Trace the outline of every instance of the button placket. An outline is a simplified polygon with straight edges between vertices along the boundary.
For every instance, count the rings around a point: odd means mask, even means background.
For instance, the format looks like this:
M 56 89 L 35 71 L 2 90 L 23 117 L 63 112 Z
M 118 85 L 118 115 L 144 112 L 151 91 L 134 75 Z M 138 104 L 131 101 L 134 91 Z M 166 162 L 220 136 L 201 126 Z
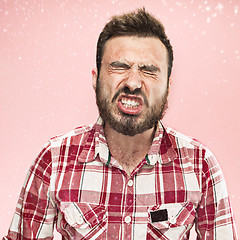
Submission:
M 131 239 L 132 233 L 132 226 L 133 220 L 132 215 L 133 217 L 135 209 L 134 206 L 134 201 L 135 197 L 134 194 L 135 194 L 133 186 L 134 186 L 134 180 L 127 177 L 126 176 L 125 189 L 125 194 L 124 203 L 123 219 L 122 219 L 124 231 L 124 234 L 123 239 Z

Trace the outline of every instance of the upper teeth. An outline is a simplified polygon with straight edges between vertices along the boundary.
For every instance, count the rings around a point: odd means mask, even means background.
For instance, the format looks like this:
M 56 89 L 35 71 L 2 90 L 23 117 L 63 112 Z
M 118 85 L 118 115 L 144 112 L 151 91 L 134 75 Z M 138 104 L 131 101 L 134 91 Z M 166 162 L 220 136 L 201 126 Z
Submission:
M 133 100 L 129 100 L 123 99 L 121 101 L 124 106 L 129 107 L 136 107 L 140 104 L 139 103 Z

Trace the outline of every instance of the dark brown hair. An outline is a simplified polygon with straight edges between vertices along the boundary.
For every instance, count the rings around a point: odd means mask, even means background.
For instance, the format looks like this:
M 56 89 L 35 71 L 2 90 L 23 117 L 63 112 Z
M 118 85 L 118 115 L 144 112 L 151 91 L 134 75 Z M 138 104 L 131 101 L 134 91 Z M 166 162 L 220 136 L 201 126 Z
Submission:
M 154 17 L 150 13 L 146 12 L 144 8 L 125 14 L 114 16 L 111 19 L 105 26 L 102 31 L 98 39 L 97 48 L 97 52 L 96 61 L 98 73 L 100 73 L 101 63 L 105 45 L 108 40 L 114 37 L 125 36 L 150 37 L 155 37 L 161 40 L 161 41 L 165 46 L 167 50 L 168 54 L 168 80 L 171 74 L 173 58 L 173 52 L 172 47 L 168 38 L 165 32 L 165 29 L 161 22 Z

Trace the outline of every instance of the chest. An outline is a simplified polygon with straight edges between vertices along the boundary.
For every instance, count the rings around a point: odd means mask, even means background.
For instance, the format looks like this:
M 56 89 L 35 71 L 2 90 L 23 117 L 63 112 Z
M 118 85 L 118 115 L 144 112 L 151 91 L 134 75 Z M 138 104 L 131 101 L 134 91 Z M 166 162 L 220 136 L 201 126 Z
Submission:
M 157 163 L 155 166 L 144 165 L 135 175 L 130 178 L 124 174 L 119 168 L 108 166 L 100 162 L 92 162 L 94 163 L 81 164 L 63 169 L 56 174 L 55 189 L 54 194 L 58 201 L 87 202 L 104 205 L 111 205 L 128 206 L 133 204 L 146 206 L 153 205 L 160 205 L 164 203 L 169 203 L 182 202 L 190 200 L 198 203 L 199 197 L 196 193 L 200 193 L 200 176 L 191 168 L 184 169 L 184 167 L 174 163 L 163 165 Z
M 169 236 L 177 234 L 183 235 L 192 226 L 194 219 L 194 210 L 198 204 L 201 196 L 197 175 L 193 171 L 185 172 L 178 166 L 165 166 L 157 165 L 153 167 L 145 165 L 131 178 L 124 175 L 120 169 L 105 165 L 99 162 L 88 164 L 82 164 L 63 170 L 57 174 L 54 194 L 59 209 L 58 226 L 59 231 L 63 234 L 70 234 L 71 237 L 76 236 L 83 236 L 87 239 L 92 239 L 85 236 L 94 236 L 99 234 L 102 239 L 114 239 L 115 234 L 117 239 L 147 239 L 149 234 L 161 236 L 162 231 L 168 231 Z M 151 214 L 157 212 L 156 221 L 154 223 Z M 180 226 L 176 228 L 170 228 L 175 226 L 179 222 Z

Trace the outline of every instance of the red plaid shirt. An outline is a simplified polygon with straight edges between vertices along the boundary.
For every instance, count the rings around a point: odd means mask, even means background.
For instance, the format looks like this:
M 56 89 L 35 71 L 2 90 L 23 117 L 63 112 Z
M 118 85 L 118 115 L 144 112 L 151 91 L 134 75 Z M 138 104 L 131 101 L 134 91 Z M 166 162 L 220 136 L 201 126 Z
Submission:
M 165 128 L 159 122 L 150 151 L 129 177 L 116 160 L 110 154 L 105 138 L 101 118 L 95 125 L 78 128 L 68 134 L 52 138 L 43 149 L 30 169 L 21 193 L 9 232 L 5 239 L 52 239 L 54 224 L 65 239 L 101 239 L 120 240 L 133 239 L 137 240 L 146 239 L 188 239 L 190 230 L 195 223 L 198 239 L 216 240 L 223 239 L 237 239 L 234 227 L 232 215 L 225 183 L 221 170 L 212 153 L 198 142 L 169 128 Z

